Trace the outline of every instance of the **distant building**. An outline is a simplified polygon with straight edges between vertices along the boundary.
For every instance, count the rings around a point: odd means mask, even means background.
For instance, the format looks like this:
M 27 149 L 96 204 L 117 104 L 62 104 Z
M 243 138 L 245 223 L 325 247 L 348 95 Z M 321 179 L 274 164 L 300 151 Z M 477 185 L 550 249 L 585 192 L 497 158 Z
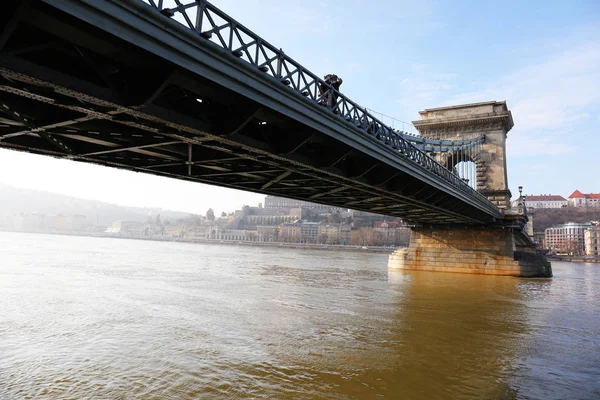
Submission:
M 375 244 L 375 230 L 372 228 L 362 227 L 351 232 L 350 243 L 351 245 L 360 246 L 371 246 Z
M 568 223 L 551 227 L 545 230 L 545 244 L 546 248 L 554 252 L 562 252 L 576 255 L 580 255 L 585 252 L 584 237 L 584 232 L 592 226 L 590 223 L 573 223 Z
M 279 231 L 278 226 L 257 226 L 256 229 L 258 240 L 262 242 L 272 242 L 278 240 Z
M 110 233 L 117 234 L 121 236 L 138 237 L 144 236 L 148 236 L 147 228 L 144 223 L 136 221 L 116 221 L 112 223 L 111 227 L 107 229 L 106 233 Z
M 299 243 L 301 238 L 301 229 L 299 223 L 284 223 L 279 226 L 279 239 L 284 242 Z
M 184 225 L 169 225 L 164 227 L 164 232 L 166 236 L 170 237 L 181 238 L 186 236 L 187 227 Z
M 594 193 L 586 194 L 582 193 L 578 190 L 576 190 L 568 197 L 568 202 L 569 206 L 574 207 L 579 207 L 600 208 L 600 193 Z
M 267 209 L 260 207 L 243 206 L 241 210 L 236 210 L 230 219 L 220 218 L 216 223 L 222 223 L 226 229 L 256 230 L 258 226 L 271 226 L 275 227 L 283 223 L 288 223 L 297 221 L 302 219 L 302 208 L 283 209 L 273 208 Z
M 318 227 L 318 231 L 317 242 L 321 243 L 334 244 L 349 244 L 350 240 L 350 233 L 351 229 L 350 225 L 339 223 L 321 223 Z
M 80 232 L 84 231 L 87 227 L 87 218 L 85 215 L 75 214 L 76 215 L 68 214 L 52 214 L 46 216 L 46 230 L 53 232 Z
M 374 223 L 374 244 L 381 245 L 389 245 L 395 243 L 396 231 L 398 224 L 397 222 L 378 221 Z
M 317 238 L 319 234 L 319 222 L 300 222 L 301 240 L 304 243 L 317 243 Z
M 87 218 L 85 217 L 87 216 L 75 214 L 77 215 L 72 215 L 70 216 L 71 222 L 71 227 L 73 231 L 84 231 L 86 227 L 87 223 Z
M 77 214 L 75 215 L 66 214 L 68 215 L 61 214 L 56 215 L 50 215 L 46 216 L 46 228 L 48 231 L 67 232 L 80 232 L 85 230 L 87 226 L 87 220 L 86 216 Z
M 223 229 L 218 232 L 217 239 L 234 241 L 256 241 L 258 236 L 256 231 L 249 230 L 231 229 Z
M 568 203 L 567 199 L 559 195 L 527 195 L 525 198 L 525 205 L 527 209 L 536 208 L 558 208 L 567 207 Z
M 244 223 L 248 225 L 256 225 L 254 226 L 263 225 L 278 225 L 285 222 L 293 222 L 300 218 L 296 215 L 245 215 L 244 218 Z
M 595 225 L 588 229 L 584 232 L 584 236 L 585 254 L 592 256 L 599 256 L 600 254 L 599 245 L 600 247 L 600 225 Z
M 349 217 L 353 220 L 354 228 L 369 227 L 374 227 L 376 223 L 381 221 L 384 216 L 378 214 L 355 210 L 350 210 L 349 212 L 342 215 L 344 217 Z
M 388 246 L 407 245 L 410 238 L 410 229 L 402 221 L 379 221 L 374 223 L 374 227 L 373 244 L 380 246 Z
M 38 213 L 21 213 L 12 217 L 12 227 L 16 230 L 21 231 L 43 231 L 45 227 L 45 215 Z
M 200 226 L 196 225 L 186 226 L 185 231 L 185 237 L 192 239 L 210 239 L 212 230 L 210 226 L 204 225 Z
M 304 208 L 313 209 L 313 210 L 330 212 L 332 213 L 337 211 L 342 212 L 348 210 L 343 208 L 321 204 L 314 203 L 306 201 L 291 199 L 268 195 L 270 196 L 266 196 L 264 209 L 281 209 Z

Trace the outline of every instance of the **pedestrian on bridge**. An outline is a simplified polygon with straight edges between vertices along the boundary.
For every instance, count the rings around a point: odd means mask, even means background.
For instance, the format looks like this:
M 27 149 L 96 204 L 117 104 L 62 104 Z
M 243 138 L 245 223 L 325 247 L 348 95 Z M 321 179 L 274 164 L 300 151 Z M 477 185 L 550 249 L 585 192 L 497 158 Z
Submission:
M 334 108 L 334 112 L 338 109 L 335 107 L 337 99 L 337 93 L 331 91 L 329 87 L 324 84 L 319 84 L 319 104 Z M 324 82 L 332 87 L 337 91 L 339 91 L 339 88 L 343 82 L 341 78 L 334 74 L 327 74 L 324 78 Z

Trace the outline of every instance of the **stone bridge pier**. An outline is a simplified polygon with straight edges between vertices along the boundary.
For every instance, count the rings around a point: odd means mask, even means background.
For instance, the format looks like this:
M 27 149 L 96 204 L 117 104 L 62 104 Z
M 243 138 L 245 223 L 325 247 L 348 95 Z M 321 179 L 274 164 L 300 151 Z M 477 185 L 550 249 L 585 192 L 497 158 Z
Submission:
M 495 227 L 439 226 L 437 227 L 418 227 L 412 228 L 409 248 L 397 250 L 389 256 L 388 268 L 392 269 L 416 270 L 528 277 L 552 277 L 551 267 L 545 256 L 535 253 L 535 248 L 528 243 L 529 238 L 524 237 L 520 227 Z
M 508 131 L 513 127 L 513 118 L 504 101 L 480 103 L 429 109 L 420 112 L 421 120 L 412 122 L 422 136 L 433 139 L 454 140 L 464 140 L 485 134 L 485 139 L 477 154 L 470 154 L 468 160 L 464 157 L 450 157 L 443 153 L 437 155 L 438 161 L 450 168 L 455 167 L 448 162 L 474 161 L 476 167 L 477 189 L 503 212 L 505 218 L 490 225 L 477 226 L 463 225 L 414 226 L 411 230 L 411 238 L 408 248 L 395 251 L 390 257 L 388 267 L 392 269 L 419 270 L 529 277 L 552 277 L 551 267 L 545 256 L 536 253 L 536 246 L 525 230 L 525 226 L 528 220 L 522 196 L 517 209 L 511 209 L 511 193 L 508 187 L 506 160 L 506 140 Z

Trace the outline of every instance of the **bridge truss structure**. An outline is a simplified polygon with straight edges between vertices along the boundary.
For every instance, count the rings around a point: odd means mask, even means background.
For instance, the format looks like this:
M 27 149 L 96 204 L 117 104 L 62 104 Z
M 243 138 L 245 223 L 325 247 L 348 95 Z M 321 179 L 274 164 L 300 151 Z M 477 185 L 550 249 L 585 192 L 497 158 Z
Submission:
M 118 0 L 29 0 L 11 4 L 2 18 L 3 33 L 0 39 L 0 147 L 244 190 L 323 203 L 399 217 L 418 224 L 491 224 L 503 214 L 453 168 L 486 139 L 483 135 L 458 141 L 426 139 L 394 130 L 275 47 L 207 1 Z

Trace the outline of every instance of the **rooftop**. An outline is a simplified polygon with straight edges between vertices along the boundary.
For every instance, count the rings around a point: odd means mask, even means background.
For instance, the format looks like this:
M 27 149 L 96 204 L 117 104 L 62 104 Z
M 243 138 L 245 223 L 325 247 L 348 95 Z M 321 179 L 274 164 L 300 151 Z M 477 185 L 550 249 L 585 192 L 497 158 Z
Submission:
M 526 201 L 567 201 L 565 198 L 559 195 L 527 195 L 526 197 Z
M 596 199 L 600 199 L 600 193 L 593 193 L 585 194 L 579 191 L 580 190 L 576 190 L 568 197 L 571 198 L 579 198 Z

